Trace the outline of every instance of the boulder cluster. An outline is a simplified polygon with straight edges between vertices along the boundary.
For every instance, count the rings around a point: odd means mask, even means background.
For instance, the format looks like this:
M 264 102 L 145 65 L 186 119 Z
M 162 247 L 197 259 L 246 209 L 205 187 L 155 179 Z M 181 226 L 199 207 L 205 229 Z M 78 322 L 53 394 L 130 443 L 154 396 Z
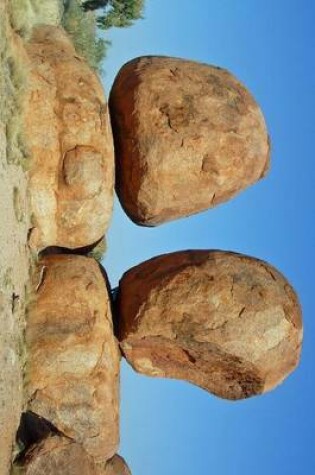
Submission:
M 232 252 L 204 250 L 183 251 L 156 257 L 131 269 L 123 275 L 117 292 L 112 292 L 104 269 L 92 258 L 81 254 L 100 240 L 108 228 L 112 207 L 115 169 L 117 194 L 127 215 L 138 225 L 153 226 L 202 211 L 228 200 L 264 176 L 269 166 L 269 139 L 262 112 L 248 90 L 229 72 L 220 68 L 176 58 L 162 57 L 136 58 L 122 67 L 111 89 L 108 109 L 99 80 L 78 55 L 62 28 L 44 26 L 36 28 L 27 47 L 31 78 L 25 115 L 26 131 L 32 161 L 30 172 L 30 193 L 33 221 L 29 236 L 29 246 L 41 255 L 33 279 L 34 295 L 28 310 L 26 337 L 28 356 L 25 378 L 27 420 L 36 421 L 24 429 L 25 448 L 16 461 L 26 475 L 46 474 L 131 475 L 127 465 L 117 454 L 119 446 L 119 369 L 121 353 L 136 371 L 151 376 L 183 379 L 225 399 L 235 400 L 261 394 L 277 386 L 298 365 L 302 338 L 301 311 L 296 293 L 287 280 L 274 268 L 261 260 Z M 43 252 L 49 248 L 63 248 L 63 255 Z

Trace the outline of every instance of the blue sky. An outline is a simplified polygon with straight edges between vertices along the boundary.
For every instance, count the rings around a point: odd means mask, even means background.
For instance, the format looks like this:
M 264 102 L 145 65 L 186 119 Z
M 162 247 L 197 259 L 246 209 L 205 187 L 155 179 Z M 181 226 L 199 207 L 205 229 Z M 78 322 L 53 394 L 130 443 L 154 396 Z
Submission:
M 158 254 L 188 248 L 233 250 L 267 260 L 285 274 L 299 294 L 303 309 L 305 336 L 301 363 L 297 371 L 287 379 L 283 385 L 266 395 L 235 403 L 220 400 L 198 388 L 183 382 L 148 378 L 137 374 L 123 362 L 122 371 L 121 454 L 126 458 L 134 475 L 191 475 L 195 474 L 236 475 L 306 475 L 314 473 L 315 390 L 314 366 L 315 308 L 313 273 L 315 268 L 315 210 L 314 199 L 315 165 L 313 148 L 315 97 L 315 1 L 229 0 L 180 0 L 147 0 L 145 18 L 132 28 L 110 31 L 112 47 L 106 60 L 104 82 L 107 93 L 120 67 L 133 57 L 148 54 L 176 56 L 225 67 L 235 74 L 252 92 L 264 112 L 272 141 L 272 166 L 268 176 L 233 200 L 212 210 L 152 229 L 137 227 L 124 214 L 117 201 L 108 239 L 108 252 L 103 262 L 114 287 L 124 271 L 142 261 Z

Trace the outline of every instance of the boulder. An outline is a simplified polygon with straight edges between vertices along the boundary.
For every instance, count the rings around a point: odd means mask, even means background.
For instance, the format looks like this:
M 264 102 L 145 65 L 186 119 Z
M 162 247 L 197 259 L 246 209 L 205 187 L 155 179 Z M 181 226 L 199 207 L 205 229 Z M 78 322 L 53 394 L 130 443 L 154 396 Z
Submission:
M 117 303 L 119 337 L 123 354 L 136 371 L 150 376 L 167 377 L 187 380 L 222 398 L 231 399 L 242 399 L 269 391 L 280 383 L 298 365 L 302 338 L 301 312 L 297 296 L 289 283 L 278 271 L 268 264 L 257 259 L 229 252 L 203 250 L 199 251 L 185 251 L 157 257 L 135 267 L 125 273 L 120 282 Z
M 24 475 L 76 475 L 80 474 L 85 475 L 97 475 L 96 468 L 93 460 L 83 449 L 80 445 L 69 439 L 64 437 L 57 437 L 53 436 L 46 439 L 35 445 L 28 450 L 24 457 L 24 461 L 22 465 L 18 465 L 20 473 Z
M 59 246 L 73 249 L 90 245 L 96 242 L 104 235 L 111 217 L 113 201 L 114 167 L 113 142 L 106 101 L 100 81 L 94 72 L 90 69 L 85 60 L 77 55 L 70 40 L 62 28 L 51 26 L 36 27 L 30 42 L 26 45 L 30 63 L 30 74 L 27 103 L 24 113 L 25 134 L 30 158 L 29 186 L 33 225 L 30 237 L 30 246 L 38 251 L 49 246 Z
M 72 440 L 61 436 L 49 436 L 40 442 L 30 447 L 19 462 L 15 466 L 19 474 L 24 475 L 86 475 L 132 475 L 123 458 L 118 455 L 113 456 L 105 465 L 95 463 L 92 457 L 87 454 L 81 446 Z
M 205 210 L 230 199 L 265 175 L 269 165 L 269 140 L 263 115 L 259 107 L 247 89 L 229 72 L 217 67 L 176 58 L 162 57 L 140 57 L 129 62 L 121 68 L 110 93 L 109 103 L 115 143 L 116 163 L 116 190 L 124 210 L 133 221 L 140 225 L 153 226 Z
M 117 451 L 119 439 L 119 368 L 120 356 L 117 343 L 113 333 L 111 307 L 104 275 L 99 266 L 92 258 L 70 255 L 59 255 L 45 257 L 40 261 L 34 300 L 29 306 L 26 333 L 26 342 L 28 350 L 28 361 L 26 372 L 27 409 L 49 421 L 59 431 L 82 445 L 84 449 L 97 460 L 105 461 L 112 457 Z

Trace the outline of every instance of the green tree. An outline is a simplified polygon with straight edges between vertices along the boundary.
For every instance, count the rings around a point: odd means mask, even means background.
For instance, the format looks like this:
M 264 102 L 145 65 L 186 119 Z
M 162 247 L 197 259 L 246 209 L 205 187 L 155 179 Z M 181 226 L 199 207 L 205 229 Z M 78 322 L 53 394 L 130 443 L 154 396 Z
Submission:
M 97 23 L 100 28 L 105 30 L 114 27 L 124 27 L 131 26 L 135 20 L 143 18 L 144 0 L 87 0 L 83 5 L 84 10 L 92 10 L 102 8 L 104 8 L 104 14 L 99 15 L 97 18 Z
M 108 6 L 108 5 L 110 2 L 110 0 L 88 0 L 84 2 L 82 6 L 85 11 L 91 10 L 95 10 L 100 8 Z

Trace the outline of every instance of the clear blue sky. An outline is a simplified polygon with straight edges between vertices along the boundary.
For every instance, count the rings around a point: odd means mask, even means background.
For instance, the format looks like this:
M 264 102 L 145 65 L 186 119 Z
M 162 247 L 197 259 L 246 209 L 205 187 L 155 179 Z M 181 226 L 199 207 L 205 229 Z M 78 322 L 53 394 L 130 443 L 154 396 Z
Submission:
M 134 475 L 312 475 L 315 470 L 315 401 L 315 303 L 314 275 L 315 263 L 314 191 L 315 177 L 314 137 L 315 85 L 315 2 L 311 0 L 212 0 L 147 0 L 145 19 L 129 29 L 111 31 L 109 36 L 113 44 L 106 61 L 104 81 L 107 91 L 120 67 L 131 58 L 147 54 L 159 54 L 182 57 L 222 66 L 230 70 L 247 85 L 263 109 L 272 139 L 272 166 L 268 177 L 228 203 L 201 214 L 152 229 L 140 228 L 127 219 L 117 202 L 109 235 L 109 248 L 104 264 L 112 284 L 116 285 L 123 272 L 132 266 L 155 255 L 180 249 L 197 248 L 234 250 L 264 259 L 277 267 L 287 276 L 298 292 L 303 308 L 305 334 L 301 365 L 278 389 L 266 395 L 235 403 L 223 401 L 188 383 L 144 377 L 136 374 L 123 362 L 122 371 L 121 454 L 126 458 Z

